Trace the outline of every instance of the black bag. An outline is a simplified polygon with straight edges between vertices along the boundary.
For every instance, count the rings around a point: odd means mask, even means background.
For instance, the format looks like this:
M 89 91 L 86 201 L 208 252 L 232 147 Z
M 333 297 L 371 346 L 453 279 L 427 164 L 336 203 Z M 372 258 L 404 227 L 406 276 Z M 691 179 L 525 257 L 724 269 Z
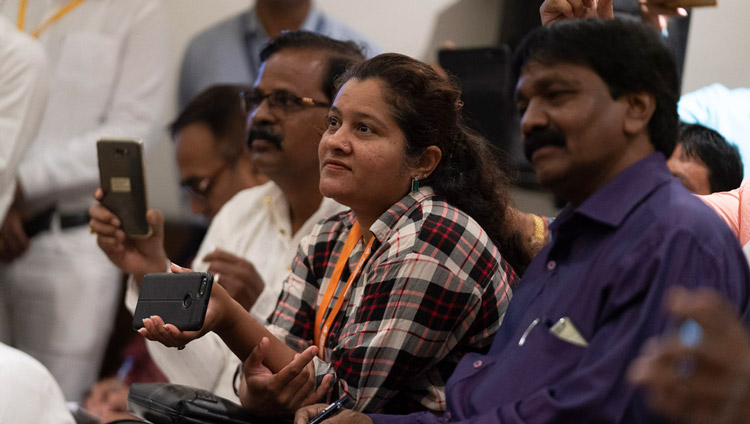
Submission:
M 281 420 L 272 420 L 268 421 L 254 417 L 249 412 L 238 405 L 228 400 L 217 396 L 205 390 L 181 385 L 165 383 L 139 383 L 131 385 L 128 396 L 128 408 L 130 412 L 154 424 L 263 424 L 285 422 Z

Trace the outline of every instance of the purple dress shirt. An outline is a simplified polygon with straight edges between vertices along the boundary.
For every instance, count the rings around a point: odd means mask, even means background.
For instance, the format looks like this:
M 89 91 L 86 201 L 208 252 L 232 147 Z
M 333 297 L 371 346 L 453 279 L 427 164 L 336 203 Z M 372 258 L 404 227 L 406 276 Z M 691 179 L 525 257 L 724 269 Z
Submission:
M 748 313 L 750 272 L 737 240 L 723 222 L 707 207 L 671 176 L 662 154 L 654 153 L 626 169 L 577 208 L 567 206 L 550 227 L 552 240 L 532 262 L 513 297 L 503 323 L 487 355 L 469 354 L 462 359 L 446 385 L 448 411 L 442 418 L 423 412 L 405 416 L 372 415 L 374 423 L 515 423 L 586 422 L 607 423 L 660 421 L 649 414 L 640 394 L 624 380 L 627 366 L 638 354 L 644 341 L 663 332 L 669 323 L 663 308 L 663 295 L 669 286 L 711 286 L 732 300 L 747 323 Z M 589 346 L 583 347 L 561 339 L 550 332 L 550 326 L 565 316 L 572 323 Z

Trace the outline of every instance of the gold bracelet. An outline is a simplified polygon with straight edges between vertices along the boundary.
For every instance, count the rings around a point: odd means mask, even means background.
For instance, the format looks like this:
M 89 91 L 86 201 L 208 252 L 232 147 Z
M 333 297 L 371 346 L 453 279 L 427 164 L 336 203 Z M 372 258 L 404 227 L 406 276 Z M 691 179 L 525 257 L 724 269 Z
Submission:
M 546 235 L 544 219 L 536 214 L 532 214 L 532 218 L 534 219 L 534 225 L 535 227 L 533 236 L 534 240 L 539 242 L 543 244 L 546 243 Z

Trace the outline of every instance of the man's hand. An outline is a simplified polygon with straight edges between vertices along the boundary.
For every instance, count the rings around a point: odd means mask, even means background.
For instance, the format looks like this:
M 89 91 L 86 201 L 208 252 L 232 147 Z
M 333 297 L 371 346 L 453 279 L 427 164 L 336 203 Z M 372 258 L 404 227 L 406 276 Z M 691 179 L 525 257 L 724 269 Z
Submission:
M 347 409 L 341 409 L 340 411 L 330 418 L 329 418 L 322 422 L 325 424 L 372 424 L 372 420 L 365 414 Z M 294 424 L 306 424 L 326 407 L 326 404 L 315 404 L 298 409 L 295 415 Z
M 152 233 L 149 237 L 141 239 L 128 238 L 120 227 L 121 223 L 115 215 L 98 202 L 89 208 L 91 231 L 96 234 L 99 247 L 106 253 L 109 259 L 125 273 L 134 275 L 137 281 L 141 281 L 144 274 L 151 272 L 164 272 L 167 258 L 164 248 L 164 217 L 161 212 L 154 210 L 148 210 L 146 218 L 152 228 Z M 100 202 L 104 195 L 101 189 L 97 189 L 94 197 Z
M 29 248 L 29 240 L 23 227 L 22 215 L 17 206 L 14 205 L 9 208 L 4 221 L 0 227 L 0 262 L 9 263 L 21 256 Z
M 715 291 L 705 288 L 689 291 L 682 288 L 673 288 L 667 296 L 667 309 L 679 321 L 691 319 L 697 324 L 690 333 L 679 335 L 675 333 L 651 340 L 646 344 L 640 356 L 632 363 L 628 372 L 629 380 L 646 391 L 651 407 L 667 417 L 686 423 L 750 423 L 750 336 L 732 304 L 726 301 Z
M 540 14 L 542 25 L 546 25 L 567 19 L 580 18 L 594 18 L 611 19 L 614 17 L 613 4 L 613 0 L 545 0 L 540 8 Z
M 265 336 L 253 350 L 243 365 L 243 377 L 240 388 L 240 398 L 242 406 L 261 417 L 287 417 L 292 416 L 297 408 L 319 401 L 329 390 L 331 380 L 330 376 L 326 376 L 320 386 L 315 390 L 315 371 L 312 361 L 317 353 L 317 346 L 311 346 L 300 354 L 295 354 L 294 359 L 275 375 L 262 363 L 270 343 Z
M 208 271 L 219 277 L 218 281 L 227 291 L 231 296 L 247 310 L 253 306 L 262 292 L 265 286 L 263 280 L 252 263 L 218 248 L 204 257 L 203 261 L 209 263 Z

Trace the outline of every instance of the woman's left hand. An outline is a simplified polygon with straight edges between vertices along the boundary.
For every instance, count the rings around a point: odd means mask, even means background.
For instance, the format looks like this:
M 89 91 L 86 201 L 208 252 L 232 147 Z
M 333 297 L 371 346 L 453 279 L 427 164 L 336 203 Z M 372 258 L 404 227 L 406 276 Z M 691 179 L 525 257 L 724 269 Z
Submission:
M 168 347 L 182 347 L 191 341 L 201 337 L 219 326 L 222 322 L 224 318 L 224 312 L 228 307 L 227 302 L 232 302 L 231 298 L 223 288 L 219 284 L 215 284 L 212 289 L 210 298 L 205 315 L 203 327 L 197 331 L 182 331 L 172 324 L 165 324 L 162 318 L 156 314 L 143 320 L 144 327 L 138 330 L 139 333 L 150 340 L 159 342 Z M 172 264 L 172 271 L 176 273 L 187 272 L 192 272 L 192 270 Z
M 295 354 L 294 359 L 285 367 L 275 374 L 262 364 L 270 343 L 268 339 L 264 337 L 259 345 L 255 347 L 243 365 L 243 377 L 240 388 L 240 398 L 242 406 L 261 417 L 268 417 L 291 416 L 297 408 L 319 401 L 329 391 L 331 383 L 331 376 L 325 376 L 320 386 L 315 390 L 315 370 L 312 362 L 317 352 L 317 346 L 311 346 L 300 354 Z

